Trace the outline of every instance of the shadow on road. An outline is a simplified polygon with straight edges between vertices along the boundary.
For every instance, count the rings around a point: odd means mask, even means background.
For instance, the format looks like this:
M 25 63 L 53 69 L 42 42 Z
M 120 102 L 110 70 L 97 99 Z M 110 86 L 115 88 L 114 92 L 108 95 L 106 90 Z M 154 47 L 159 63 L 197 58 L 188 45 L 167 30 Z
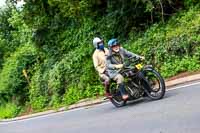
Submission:
M 157 100 L 151 100 L 147 97 L 141 98 L 136 100 L 130 101 L 128 101 L 126 106 L 118 108 L 114 108 L 117 109 L 124 109 L 129 108 L 135 106 L 136 107 L 140 106 L 144 106 L 144 104 L 154 103 L 158 102 L 162 102 L 166 100 L 169 100 L 173 97 L 179 94 L 177 93 L 179 92 L 171 91 L 170 92 L 166 92 L 166 93 L 163 99 Z

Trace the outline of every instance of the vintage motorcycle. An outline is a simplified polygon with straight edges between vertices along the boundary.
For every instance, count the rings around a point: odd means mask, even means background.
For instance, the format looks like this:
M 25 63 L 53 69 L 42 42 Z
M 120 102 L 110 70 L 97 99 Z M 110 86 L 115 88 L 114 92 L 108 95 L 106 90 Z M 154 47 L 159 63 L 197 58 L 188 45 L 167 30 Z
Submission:
M 127 100 L 123 100 L 121 96 L 120 92 L 117 85 L 114 81 L 111 81 L 110 88 L 109 90 L 111 94 L 110 100 L 114 106 L 119 107 L 126 105 L 127 101 L 135 100 L 140 98 L 143 97 L 148 97 L 152 100 L 158 100 L 162 98 L 165 94 L 166 89 L 164 80 L 160 74 L 160 73 L 155 70 L 152 66 L 153 65 L 142 65 L 142 60 L 139 58 L 133 58 L 133 57 L 128 59 L 124 66 L 119 72 L 124 78 L 125 87 L 127 94 L 128 92 L 129 97 Z

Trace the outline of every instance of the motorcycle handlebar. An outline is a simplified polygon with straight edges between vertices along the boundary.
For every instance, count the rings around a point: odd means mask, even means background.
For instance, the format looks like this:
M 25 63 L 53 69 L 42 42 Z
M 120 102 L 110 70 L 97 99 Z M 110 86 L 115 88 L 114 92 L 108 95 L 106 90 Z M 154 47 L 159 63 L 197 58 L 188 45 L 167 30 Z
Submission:
M 140 58 L 136 57 L 129 57 L 128 60 L 128 62 L 123 64 L 125 65 L 123 66 L 127 67 L 131 65 L 132 64 L 136 64 L 137 62 L 141 62 L 142 60 L 142 58 L 138 57 Z

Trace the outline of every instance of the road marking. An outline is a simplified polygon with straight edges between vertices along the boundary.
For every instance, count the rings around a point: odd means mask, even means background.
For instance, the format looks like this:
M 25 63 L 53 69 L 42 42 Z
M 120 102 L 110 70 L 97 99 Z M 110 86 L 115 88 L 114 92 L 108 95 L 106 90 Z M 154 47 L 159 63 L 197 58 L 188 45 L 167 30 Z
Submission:
M 10 124 L 11 123 L 22 122 L 36 119 L 41 118 L 49 117 L 50 116 L 54 116 L 59 114 L 63 114 L 65 113 L 78 111 L 84 109 L 85 109 L 85 107 L 81 107 L 79 108 L 78 108 L 70 110 L 59 112 L 49 114 L 45 115 L 32 117 L 24 119 L 11 121 L 7 122 L 0 121 L 0 125 Z M 175 87 L 169 88 L 165 91 L 169 91 L 178 89 L 187 87 L 191 86 L 198 85 L 200 84 L 200 82 L 194 82 L 196 83 L 192 83 L 187 85 L 182 85 Z M 108 101 L 103 103 L 99 104 L 93 106 L 97 106 L 95 107 L 100 106 L 106 105 L 111 103 Z
M 166 91 L 174 90 L 187 87 L 191 86 L 198 85 L 200 84 L 200 82 L 194 82 L 196 83 L 192 83 L 187 85 L 181 85 L 176 87 L 168 88 Z

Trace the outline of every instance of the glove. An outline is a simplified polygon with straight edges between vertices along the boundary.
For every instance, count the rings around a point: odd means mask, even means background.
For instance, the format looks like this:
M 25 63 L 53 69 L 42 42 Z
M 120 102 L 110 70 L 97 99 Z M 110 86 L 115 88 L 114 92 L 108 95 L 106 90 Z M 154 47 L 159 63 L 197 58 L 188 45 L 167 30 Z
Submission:
M 115 65 L 116 70 L 117 69 L 119 69 L 123 68 L 123 64 L 117 64 L 119 65 Z

